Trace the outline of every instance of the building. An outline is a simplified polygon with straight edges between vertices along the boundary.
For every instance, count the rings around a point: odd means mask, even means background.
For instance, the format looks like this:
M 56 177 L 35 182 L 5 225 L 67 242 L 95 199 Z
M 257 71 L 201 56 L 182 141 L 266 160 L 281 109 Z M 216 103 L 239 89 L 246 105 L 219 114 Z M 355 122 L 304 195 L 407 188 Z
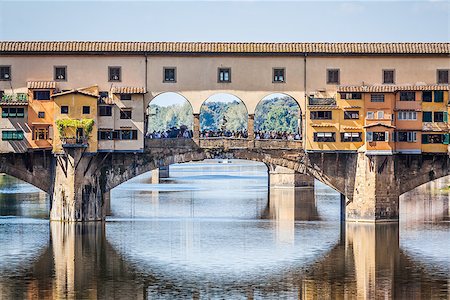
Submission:
M 17 98 L 19 94 L 28 94 L 28 102 L 22 105 L 27 114 L 23 137 L 29 151 L 48 149 L 59 152 L 64 142 L 55 126 L 58 119 L 92 119 L 96 125 L 90 134 L 88 148 L 90 152 L 102 151 L 143 152 L 148 105 L 156 96 L 166 92 L 175 92 L 183 96 L 192 106 L 195 120 L 204 101 L 216 93 L 229 93 L 241 99 L 247 108 L 249 120 L 253 120 L 256 106 L 268 94 L 283 93 L 296 100 L 302 112 L 303 144 L 306 151 L 358 151 L 376 155 L 387 155 L 397 153 L 447 153 L 449 141 L 448 110 L 449 93 L 450 43 L 230 43 L 76 42 L 0 42 L 0 90 L 6 99 Z M 11 142 L 6 135 L 0 149 L 23 151 L 11 146 Z M 83 94 L 82 89 L 96 84 L 94 95 Z M 60 113 L 63 106 L 69 106 L 69 114 Z M 89 106 L 89 113 L 83 113 L 83 106 Z

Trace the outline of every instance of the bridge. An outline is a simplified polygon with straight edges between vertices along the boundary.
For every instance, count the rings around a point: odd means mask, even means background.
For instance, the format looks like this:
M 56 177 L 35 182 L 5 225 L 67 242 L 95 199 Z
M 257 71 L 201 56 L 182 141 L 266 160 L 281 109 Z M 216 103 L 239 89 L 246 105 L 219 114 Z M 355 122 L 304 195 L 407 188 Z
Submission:
M 269 180 L 275 182 L 290 180 L 294 183 L 300 181 L 295 177 L 304 176 L 316 179 L 341 193 L 342 210 L 347 221 L 366 222 L 397 222 L 399 214 L 399 196 L 427 182 L 449 175 L 450 160 L 448 155 L 426 154 L 405 154 L 369 156 L 364 153 L 309 153 L 303 150 L 301 141 L 238 139 L 217 138 L 213 139 L 146 139 L 145 144 L 145 151 L 132 153 L 106 152 L 88 153 L 85 148 L 66 148 L 64 154 L 54 155 L 47 151 L 4 154 L 0 155 L 0 172 L 14 176 L 39 188 L 52 196 L 50 220 L 67 221 L 102 221 L 106 217 L 110 190 L 131 178 L 158 168 L 178 163 L 182 163 L 214 158 L 229 158 L 251 160 L 265 163 L 270 171 L 270 177 L 281 176 L 285 179 Z

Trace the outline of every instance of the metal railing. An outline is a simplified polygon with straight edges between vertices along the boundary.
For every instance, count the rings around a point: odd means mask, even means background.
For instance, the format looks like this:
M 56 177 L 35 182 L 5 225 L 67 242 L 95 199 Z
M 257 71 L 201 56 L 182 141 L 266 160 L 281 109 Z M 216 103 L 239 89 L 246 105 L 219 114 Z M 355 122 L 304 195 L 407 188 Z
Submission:
M 63 147 L 87 147 L 88 145 L 88 138 L 86 137 L 65 137 L 61 139 Z
M 333 106 L 337 105 L 336 100 L 335 98 L 319 98 L 309 97 L 308 100 L 308 105 Z

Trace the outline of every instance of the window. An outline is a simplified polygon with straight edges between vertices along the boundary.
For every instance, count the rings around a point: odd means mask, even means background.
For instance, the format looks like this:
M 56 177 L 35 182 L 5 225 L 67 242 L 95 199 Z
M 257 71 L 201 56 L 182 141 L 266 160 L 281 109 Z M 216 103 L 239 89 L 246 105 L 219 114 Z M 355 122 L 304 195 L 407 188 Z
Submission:
M 366 141 L 369 142 L 375 142 L 379 141 L 388 142 L 389 140 L 389 132 L 367 132 L 366 137 Z
M 383 84 L 394 84 L 395 82 L 395 70 L 383 70 Z
M 120 113 L 120 119 L 131 119 L 132 117 L 132 111 L 130 110 L 121 110 Z
M 69 110 L 69 107 L 67 106 L 61 106 L 61 114 L 68 114 Z
M 446 117 L 447 113 L 445 112 L 434 112 L 434 122 L 446 122 L 447 116 Z
M 449 70 L 447 69 L 443 70 L 437 70 L 437 83 L 440 84 L 449 84 Z
M 340 82 L 340 70 L 338 69 L 328 69 L 327 72 L 327 84 L 339 84 Z
M 34 140 L 47 140 L 48 138 L 48 128 L 35 128 L 34 131 Z
M 399 111 L 398 114 L 398 120 L 417 120 L 417 112 L 413 111 Z
M 4 80 L 9 81 L 11 80 L 11 66 L 0 66 L 0 80 Z
M 273 71 L 273 82 L 276 83 L 280 83 L 285 82 L 285 69 L 283 68 L 274 68 Z
M 394 140 L 398 142 L 416 142 L 417 140 L 417 133 L 412 131 L 400 131 L 402 132 L 398 132 L 394 133 Z
M 67 79 L 66 75 L 67 67 L 65 66 L 55 66 L 54 69 L 54 79 L 57 81 L 66 81 Z
M 110 66 L 109 68 L 108 66 L 109 76 L 109 81 L 121 81 L 121 67 L 117 66 Z
M 358 132 L 354 132 L 356 133 L 341 133 L 341 142 L 361 142 L 362 140 L 362 133 Z
M 45 118 L 45 112 L 40 111 L 39 113 L 38 111 L 38 118 Z
M 219 68 L 218 71 L 218 82 L 231 82 L 231 69 L 229 68 Z
M 432 92 L 430 91 L 423 91 L 422 94 L 422 101 L 425 102 L 432 102 Z
M 344 119 L 359 119 L 359 112 L 357 111 L 344 111 Z
M 315 133 L 314 134 L 314 141 L 317 142 L 335 142 L 335 133 L 333 132 L 317 132 Z
M 422 144 L 449 144 L 450 137 L 449 134 L 422 134 Z
M 163 82 L 176 82 L 176 68 L 172 68 L 166 67 L 163 70 L 163 74 L 164 78 Z
M 371 111 L 367 112 L 366 120 L 367 119 L 374 119 L 374 112 L 369 112 Z
M 83 106 L 82 109 L 82 114 L 90 114 L 90 106 Z
M 444 100 L 444 92 L 442 91 L 434 91 L 434 102 L 442 103 Z
M 423 114 L 423 122 L 432 122 L 432 112 L 426 111 L 424 111 Z
M 130 94 L 120 94 L 120 100 L 132 100 L 132 95 Z
M 110 131 L 98 131 L 98 139 L 101 140 L 112 140 L 113 138 L 113 132 L 112 130 Z
M 385 95 L 383 94 L 371 94 L 371 102 L 384 102 L 385 100 Z
M 0 100 L 3 99 L 4 93 L 4 91 L 0 90 Z
M 24 139 L 24 135 L 23 131 L 2 131 L 2 140 L 5 141 L 23 140 Z
M 9 107 L 3 107 L 2 110 L 2 118 L 23 118 L 24 116 L 24 108 L 17 108 L 13 107 L 7 108 Z
M 34 91 L 33 94 L 33 99 L 38 100 L 50 100 L 50 91 L 48 90 L 45 90 L 41 91 Z
M 332 111 L 311 111 L 310 114 L 311 119 L 314 120 L 331 120 L 332 118 Z
M 377 114 L 377 119 L 378 119 L 381 120 L 379 119 L 384 119 L 384 111 L 378 111 Z
M 110 106 L 99 106 L 99 115 L 102 116 L 112 116 L 112 107 Z
M 340 97 L 341 99 L 352 100 L 361 100 L 362 98 L 362 93 L 340 93 Z
M 415 92 L 414 92 L 408 91 L 410 92 L 400 92 L 400 101 L 415 101 Z

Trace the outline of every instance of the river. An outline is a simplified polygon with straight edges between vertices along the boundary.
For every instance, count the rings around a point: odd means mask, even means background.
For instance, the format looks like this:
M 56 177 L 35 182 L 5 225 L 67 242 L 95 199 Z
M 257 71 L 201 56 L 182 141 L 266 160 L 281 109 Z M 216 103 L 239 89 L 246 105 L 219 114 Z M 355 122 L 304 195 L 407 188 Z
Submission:
M 227 164 L 210 161 L 170 166 L 170 177 L 157 185 L 151 185 L 150 173 L 144 174 L 117 187 L 111 193 L 111 214 L 105 223 L 69 224 L 48 221 L 50 203 L 46 194 L 30 185 L 5 175 L 0 176 L 0 299 L 374 299 L 450 299 L 450 231 L 448 177 L 420 187 L 402 197 L 400 203 L 400 225 L 340 224 L 339 194 L 317 181 L 314 188 L 282 189 L 268 189 L 266 165 L 236 160 Z

